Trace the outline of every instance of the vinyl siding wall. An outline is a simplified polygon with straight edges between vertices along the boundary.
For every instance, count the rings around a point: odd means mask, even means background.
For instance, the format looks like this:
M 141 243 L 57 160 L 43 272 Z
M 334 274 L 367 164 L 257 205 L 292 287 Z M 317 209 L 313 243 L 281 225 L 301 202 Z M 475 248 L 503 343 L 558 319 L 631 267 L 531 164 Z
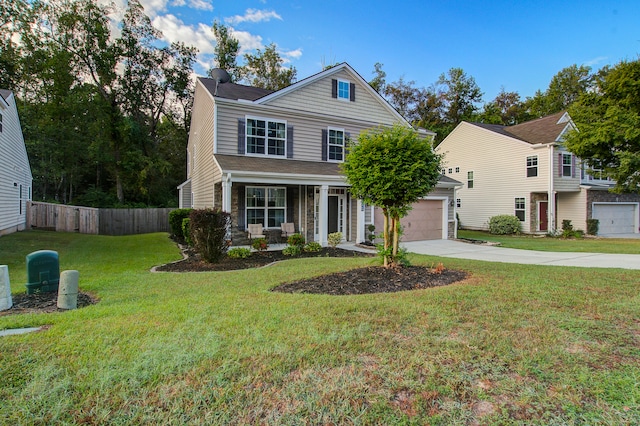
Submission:
M 238 155 L 238 119 L 244 119 L 247 115 L 261 118 L 282 120 L 286 121 L 288 126 L 293 126 L 293 159 L 304 161 L 322 161 L 322 131 L 329 127 L 336 128 L 342 128 L 355 140 L 362 130 L 374 127 L 368 123 L 355 123 L 351 121 L 334 117 L 313 117 L 303 112 L 277 109 L 258 105 L 220 101 L 218 105 L 218 137 L 217 154 Z
M 268 105 L 291 110 L 303 110 L 318 114 L 326 114 L 336 117 L 347 117 L 372 123 L 390 125 L 397 121 L 387 106 L 369 92 L 369 89 L 363 86 L 346 71 L 343 70 L 335 74 L 326 77 L 269 102 Z M 332 79 L 345 80 L 355 84 L 355 102 L 332 98 Z
M 506 137 L 468 123 L 463 122 L 436 148 L 437 152 L 445 154 L 443 162 L 446 175 L 463 183 L 463 187 L 458 190 L 456 195 L 461 201 L 461 207 L 457 209 L 462 226 L 471 229 L 488 229 L 488 222 L 492 216 L 504 214 L 515 215 L 515 198 L 524 198 L 526 203 L 525 208 L 525 220 L 522 224 L 522 229 L 530 229 L 531 219 L 529 201 L 531 192 L 544 192 L 548 191 L 549 175 L 549 152 L 547 147 L 535 148 L 530 144 Z M 538 156 L 538 170 L 537 177 L 527 177 L 527 165 L 526 161 L 528 156 Z M 469 189 L 467 183 L 467 174 L 470 170 L 474 172 L 473 180 L 474 187 Z M 459 173 L 454 172 L 459 166 Z M 453 171 L 450 175 L 449 168 Z
M 1 101 L 0 112 L 3 116 L 2 123 L 2 131 L 0 135 L 0 235 L 25 228 L 26 220 L 26 202 L 31 198 L 32 176 L 15 103 L 13 96 L 8 96 L 8 107 Z
M 572 176 L 561 176 L 561 154 L 570 154 L 570 153 L 562 149 L 555 148 L 553 158 L 554 190 L 560 192 L 576 192 L 580 190 L 581 174 L 579 167 L 579 161 L 576 157 L 572 155 L 572 165 L 573 169 Z M 561 223 L 560 221 L 557 227 L 560 227 Z
M 213 207 L 213 192 L 214 174 L 216 169 L 213 157 L 214 125 L 214 102 L 208 92 L 201 84 L 197 83 L 188 145 L 189 165 L 191 170 L 187 170 L 187 177 L 191 178 L 194 197 L 193 203 L 195 208 Z
M 557 193 L 557 229 L 562 231 L 562 220 L 572 220 L 572 225 L 574 230 L 580 229 L 586 232 L 586 222 L 587 192 L 584 188 L 578 192 Z

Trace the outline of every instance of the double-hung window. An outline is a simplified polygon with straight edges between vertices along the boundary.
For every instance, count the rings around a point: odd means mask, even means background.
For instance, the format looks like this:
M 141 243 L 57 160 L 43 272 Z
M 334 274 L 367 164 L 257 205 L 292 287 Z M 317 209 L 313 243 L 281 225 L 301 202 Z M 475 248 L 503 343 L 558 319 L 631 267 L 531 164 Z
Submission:
M 537 177 L 538 175 L 538 157 L 536 156 L 530 156 L 526 158 L 527 176 L 528 177 Z
M 267 228 L 279 228 L 281 223 L 285 222 L 286 202 L 286 189 L 282 187 L 246 187 L 246 224 L 262 224 Z
M 335 129 L 329 128 L 327 133 L 328 137 L 327 146 L 328 151 L 327 155 L 327 159 L 330 161 L 342 162 L 344 159 L 345 135 L 344 130 L 340 129 Z
M 250 154 L 270 156 L 286 156 L 286 141 L 287 129 L 286 122 L 282 121 L 253 118 L 246 118 L 246 153 Z
M 474 188 L 474 172 L 472 171 L 468 171 L 467 174 L 467 187 L 470 189 Z
M 521 221 L 525 221 L 525 198 L 515 198 L 515 216 Z
M 337 95 L 338 99 L 350 100 L 350 81 L 338 80 L 337 85 L 338 85 L 337 90 Z
M 572 155 L 563 153 L 562 156 L 562 176 L 565 177 L 570 177 L 573 175 L 572 170 Z

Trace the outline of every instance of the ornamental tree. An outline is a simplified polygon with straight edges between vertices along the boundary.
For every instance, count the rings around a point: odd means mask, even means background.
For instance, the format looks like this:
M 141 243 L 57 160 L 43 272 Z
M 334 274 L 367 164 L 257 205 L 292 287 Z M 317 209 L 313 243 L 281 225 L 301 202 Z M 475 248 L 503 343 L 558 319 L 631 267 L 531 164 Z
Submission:
M 433 152 L 430 140 L 421 138 L 417 130 L 396 123 L 393 127 L 382 127 L 361 132 L 356 143 L 350 146 L 344 162 L 341 167 L 350 186 L 350 192 L 367 204 L 376 206 L 382 209 L 384 216 L 383 234 L 384 238 L 383 258 L 385 267 L 398 266 L 398 252 L 400 229 L 400 219 L 406 215 L 416 201 L 431 191 L 437 183 L 440 173 L 441 156 Z

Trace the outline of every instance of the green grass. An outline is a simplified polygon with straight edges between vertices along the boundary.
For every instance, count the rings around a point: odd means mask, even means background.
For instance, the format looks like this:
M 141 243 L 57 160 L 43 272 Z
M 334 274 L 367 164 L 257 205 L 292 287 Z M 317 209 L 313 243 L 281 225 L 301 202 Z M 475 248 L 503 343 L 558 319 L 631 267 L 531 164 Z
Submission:
M 331 296 L 271 293 L 269 289 L 279 283 L 371 264 L 372 259 L 292 259 L 261 270 L 202 273 L 149 273 L 150 266 L 179 258 L 178 250 L 163 233 L 122 238 L 27 232 L 0 237 L 0 260 L 10 266 L 12 285 L 17 292 L 24 278 L 24 255 L 38 248 L 59 250 L 62 268 L 80 270 L 80 289 L 89 290 L 101 299 L 97 305 L 63 313 L 0 316 L 0 329 L 22 326 L 51 325 L 45 332 L 0 338 L 0 424 L 389 424 L 590 424 L 639 424 L 640 416 L 640 271 L 531 266 L 410 256 L 413 263 L 430 265 L 441 260 L 446 267 L 468 270 L 472 277 L 460 284 L 418 291 L 357 296 Z
M 583 252 L 602 253 L 625 254 L 640 254 L 640 239 L 632 239 L 598 238 L 588 237 L 576 239 L 567 239 L 543 236 L 521 235 L 494 235 L 487 232 L 467 230 L 458 230 L 458 237 L 463 238 L 474 239 L 495 242 L 499 242 L 502 247 L 532 250 L 564 252 Z

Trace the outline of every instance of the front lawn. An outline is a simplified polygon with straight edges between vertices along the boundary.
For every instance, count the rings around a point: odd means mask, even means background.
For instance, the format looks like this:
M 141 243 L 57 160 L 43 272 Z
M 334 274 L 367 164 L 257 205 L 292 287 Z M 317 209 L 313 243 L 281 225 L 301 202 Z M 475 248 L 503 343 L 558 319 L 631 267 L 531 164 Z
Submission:
M 100 303 L 70 312 L 0 316 L 0 329 L 48 325 L 46 331 L 0 338 L 0 424 L 473 424 L 640 424 L 640 271 L 533 266 L 411 256 L 414 264 L 433 265 L 443 261 L 445 267 L 469 271 L 471 278 L 459 284 L 417 291 L 351 296 L 287 294 L 268 291 L 278 284 L 369 265 L 377 260 L 368 258 L 291 259 L 263 269 L 227 272 L 179 273 L 149 273 L 151 266 L 180 258 L 179 252 L 165 234 L 119 237 L 27 232 L 0 237 L 0 263 L 9 263 L 13 291 L 23 291 L 25 254 L 43 248 L 59 251 L 62 269 L 79 269 L 81 289 L 100 297 Z
M 584 252 L 601 253 L 624 254 L 640 254 L 640 239 L 605 238 L 595 237 L 587 237 L 575 239 L 566 239 L 558 237 L 537 236 L 529 235 L 494 235 L 484 231 L 458 230 L 458 238 L 463 238 L 488 241 L 493 242 L 499 242 L 502 247 L 532 250 L 564 252 Z

